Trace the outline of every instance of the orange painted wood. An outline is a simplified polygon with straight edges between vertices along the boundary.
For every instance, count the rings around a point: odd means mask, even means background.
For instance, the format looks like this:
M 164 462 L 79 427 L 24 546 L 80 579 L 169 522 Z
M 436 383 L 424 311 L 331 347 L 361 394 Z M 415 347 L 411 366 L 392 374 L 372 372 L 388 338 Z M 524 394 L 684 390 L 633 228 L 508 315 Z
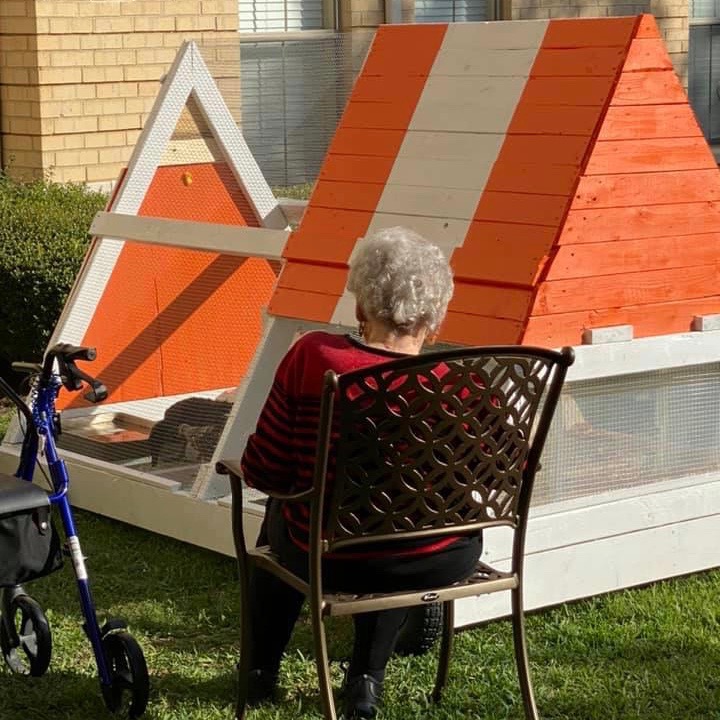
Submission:
M 456 343 L 462 345 L 503 344 L 517 344 L 522 335 L 524 324 L 517 321 L 500 319 L 478 315 L 453 312 L 449 312 L 440 330 L 439 338 L 440 342 Z
M 508 135 L 502 146 L 496 162 L 511 164 L 542 164 L 571 165 L 580 166 L 590 143 L 590 138 L 581 136 L 549 136 L 527 135 Z
M 532 305 L 532 290 L 528 288 L 520 288 L 478 284 L 461 281 L 456 283 L 455 291 L 449 307 L 450 311 L 468 314 L 476 314 L 503 319 L 512 319 L 524 322 Z
M 678 199 L 688 202 L 709 201 L 720 201 L 720 172 L 716 169 L 667 172 L 655 172 L 612 175 L 598 175 L 581 177 L 571 209 L 623 207 L 677 203 Z
M 311 263 L 289 262 L 285 265 L 277 287 L 315 292 L 332 295 L 339 297 L 343 293 L 347 279 L 348 270 L 346 266 L 339 267 L 335 266 L 319 265 Z
M 548 48 L 543 44 L 533 64 L 530 77 L 549 76 L 553 77 L 572 76 L 589 76 L 593 77 L 610 76 L 614 78 L 625 58 L 626 53 L 624 45 L 618 47 L 571 47 L 554 49 Z
M 306 210 L 300 226 L 288 239 L 283 255 L 288 259 L 316 262 L 323 264 L 339 264 L 346 263 L 357 239 L 365 234 L 373 215 L 371 212 L 319 208 L 311 205 Z
M 392 102 L 375 102 L 355 101 L 351 100 L 347 105 L 339 123 L 339 127 L 350 128 L 395 129 L 403 130 L 407 128 L 415 110 L 416 103 L 408 101 Z
M 550 21 L 541 48 L 608 47 L 624 47 L 629 43 L 637 22 L 636 17 L 620 17 L 604 19 L 597 18 L 579 19 L 554 19 Z
M 122 401 L 233 386 L 242 378 L 255 351 L 261 329 L 261 308 L 268 303 L 276 277 L 266 261 L 258 259 L 247 260 L 211 253 L 125 243 L 81 342 L 99 348 L 94 370 L 108 386 L 111 401 Z M 145 216 L 235 225 L 258 224 L 248 202 L 227 164 L 204 163 L 157 168 L 138 214 Z M 232 308 L 232 323 L 228 322 L 228 308 Z M 182 182 L 189 172 L 193 182 Z M 73 398 L 73 404 L 85 403 L 78 398 Z M 232 358 L 225 350 L 232 345 Z
M 640 139 L 702 136 L 702 132 L 689 105 L 685 104 L 668 104 L 633 106 L 609 106 L 598 135 L 598 140 Z
M 688 103 L 687 96 L 674 71 L 670 70 L 660 71 L 630 72 L 621 74 L 611 101 L 611 106 L 622 105 L 662 105 L 672 103 Z
M 473 219 L 477 221 L 502 222 L 512 222 L 533 225 L 541 225 L 553 227 L 558 227 L 565 214 L 568 201 L 566 196 L 496 192 L 486 190 L 482 194 Z
M 447 24 L 430 24 L 426 25 L 394 25 L 391 33 L 384 30 L 380 26 L 362 70 L 363 76 L 376 75 L 398 78 L 398 84 L 403 82 L 405 76 L 421 76 L 428 75 L 447 30 Z
M 600 106 L 604 105 L 612 90 L 614 78 L 608 77 L 568 77 L 560 78 L 538 77 L 530 77 L 525 86 L 522 97 L 522 101 L 529 104 L 558 106 L 558 116 L 562 111 L 562 106 Z
M 328 150 L 329 154 L 345 154 L 386 157 L 394 158 L 397 154 L 405 134 L 405 130 L 360 129 L 339 127 L 335 134 Z
M 576 311 L 662 303 L 671 301 L 705 297 L 720 292 L 720 264 L 665 269 L 580 278 L 562 279 L 543 282 L 538 291 L 531 315 L 545 315 Z
M 655 171 L 671 172 L 678 171 L 717 168 L 717 164 L 703 136 L 691 138 L 647 139 L 599 141 L 595 144 L 585 170 L 585 175 L 599 175 Z
M 539 193 L 569 197 L 575 188 L 578 174 L 578 167 L 573 165 L 526 164 L 520 165 L 496 162 L 487 181 L 486 190 L 522 193 Z
M 626 61 L 623 66 L 623 72 L 631 72 L 653 70 L 673 70 L 673 66 L 664 43 L 661 38 L 636 38 L 631 42 Z
M 312 206 L 317 207 L 356 210 L 362 210 L 374 212 L 384 188 L 384 184 L 374 183 L 348 182 L 324 180 L 317 181 L 312 197 Z
M 559 247 L 550 264 L 545 279 L 549 281 L 570 278 L 587 278 L 592 276 L 640 272 L 671 268 L 677 268 L 717 264 L 720 260 L 720 233 L 703 234 L 675 237 L 655 238 L 576 245 L 564 245 Z
M 595 243 L 608 241 L 658 237 L 666 237 L 720 232 L 720 202 L 698 202 L 623 208 L 616 208 L 593 210 L 570 210 L 564 227 L 557 244 Z
M 398 83 L 393 77 L 379 76 L 369 76 L 362 73 L 356 81 L 350 97 L 350 101 L 389 102 L 395 101 L 416 103 L 426 83 L 426 76 L 404 78 L 403 83 Z
M 325 159 L 319 175 L 319 180 L 328 180 L 367 183 L 384 183 L 388 178 L 396 159 L 383 157 L 344 155 L 336 155 L 328 154 Z
M 275 316 L 298 318 L 319 322 L 330 322 L 338 300 L 337 296 L 278 287 L 275 291 L 269 305 L 268 311 Z
M 583 329 L 606 327 L 623 324 L 633 324 L 635 337 L 645 337 L 690 331 L 693 315 L 720 313 L 720 297 L 712 296 L 707 298 L 681 301 L 654 305 L 646 305 L 596 311 L 585 311 L 533 317 L 529 319 L 522 341 L 523 344 L 553 347 L 581 344 Z
M 462 280 L 483 281 L 532 286 L 552 246 L 556 233 L 556 227 L 534 226 L 510 223 L 476 222 L 471 224 L 462 247 L 456 249 L 451 258 L 451 263 L 456 279 Z
M 661 36 L 654 17 L 652 14 L 642 14 L 635 34 L 635 38 L 660 38 Z
M 587 106 L 576 106 L 570 105 L 559 108 L 555 106 L 534 104 L 526 101 L 522 94 L 520 100 L 507 130 L 508 134 L 572 135 L 592 135 L 600 119 L 601 111 L 601 105 Z

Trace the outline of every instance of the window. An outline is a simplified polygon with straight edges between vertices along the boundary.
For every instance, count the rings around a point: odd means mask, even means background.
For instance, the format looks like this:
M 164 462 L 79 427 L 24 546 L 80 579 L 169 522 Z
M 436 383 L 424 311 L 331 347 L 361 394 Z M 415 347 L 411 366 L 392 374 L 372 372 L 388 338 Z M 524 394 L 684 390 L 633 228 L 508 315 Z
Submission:
M 494 19 L 491 6 L 496 5 L 485 0 L 415 0 L 415 22 L 420 23 L 482 21 Z
M 240 33 L 255 32 L 275 32 L 323 29 L 326 25 L 325 12 L 325 0 L 239 0 L 239 29 Z
M 720 0 L 691 0 L 689 10 L 690 18 L 688 64 L 688 91 L 691 104 L 706 137 L 713 143 L 720 143 Z

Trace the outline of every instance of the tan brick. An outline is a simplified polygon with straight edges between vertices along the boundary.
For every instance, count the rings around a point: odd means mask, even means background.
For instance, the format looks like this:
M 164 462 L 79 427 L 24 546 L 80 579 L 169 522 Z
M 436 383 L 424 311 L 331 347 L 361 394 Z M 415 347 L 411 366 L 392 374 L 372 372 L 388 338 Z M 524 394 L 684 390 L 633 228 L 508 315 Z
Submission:
M 94 33 L 127 33 L 132 32 L 135 28 L 134 17 L 121 16 L 119 17 L 97 17 L 89 21 L 92 23 Z
M 87 180 L 86 167 L 53 167 L 50 174 L 53 181 L 60 183 L 85 183 Z
M 115 180 L 122 169 L 122 165 L 117 163 L 112 164 L 94 165 L 86 167 L 87 182 L 93 182 L 111 180 Z
M 135 17 L 133 19 L 135 32 L 156 32 L 171 31 L 175 30 L 175 17 L 153 16 Z
M 101 148 L 99 151 L 99 163 L 126 163 L 130 156 L 133 148 L 125 147 L 111 147 L 109 148 Z
M 137 63 L 136 51 L 129 49 L 110 49 L 108 50 L 97 50 L 93 52 L 92 58 L 88 64 L 99 66 L 105 66 L 109 65 L 113 66 L 130 65 Z
M 176 30 L 179 32 L 210 30 L 215 29 L 216 26 L 214 17 L 209 16 L 183 15 L 177 17 L 175 22 Z
M 98 117 L 69 117 L 67 118 L 57 118 L 53 119 L 43 118 L 42 121 L 43 128 L 50 127 L 53 134 L 81 133 L 82 132 L 95 132 L 98 128 Z
M 94 51 L 90 50 L 77 50 L 73 51 L 64 51 L 51 53 L 50 64 L 55 67 L 72 67 L 79 68 L 88 66 L 93 64 L 93 57 Z M 45 63 L 38 63 L 42 67 Z
M 127 130 L 125 134 L 126 134 L 126 141 L 128 146 L 134 146 L 137 142 L 141 134 L 141 130 L 137 129 L 133 130 Z
M 166 14 L 171 15 L 199 15 L 201 11 L 201 2 L 198 0 L 166 0 Z
M 26 135 L 8 135 L 8 137 L 3 139 L 3 151 L 5 152 L 13 150 L 33 150 L 33 137 Z
M 126 2 L 121 4 L 120 13 L 124 15 L 142 16 L 155 15 L 165 15 L 166 9 L 162 0 L 143 0 L 131 3 Z
M 66 100 L 59 102 L 46 102 L 42 103 L 42 113 L 38 112 L 38 117 L 49 118 L 72 117 L 79 117 L 84 115 L 83 108 L 83 102 L 79 100 Z
M 82 15 L 97 17 L 104 16 L 116 16 L 121 14 L 123 7 L 141 5 L 137 2 L 133 2 L 114 0 L 94 0 L 91 2 L 80 2 L 79 14 Z
M 123 81 L 124 77 L 123 68 L 119 67 L 106 66 L 104 67 L 87 67 L 82 69 L 82 81 L 86 83 L 98 82 L 98 83 Z
M 129 98 L 125 100 L 125 111 L 128 113 L 148 113 L 152 107 L 153 103 L 152 98 Z
M 55 100 L 73 100 L 77 98 L 77 86 L 73 84 L 67 85 L 46 85 L 38 87 L 40 100 L 44 102 Z
M 59 50 L 77 50 L 81 49 L 81 39 L 85 36 L 75 35 L 43 35 L 37 37 L 37 46 L 38 50 L 56 51 Z
M 138 83 L 138 97 L 155 97 L 158 92 L 160 87 L 160 83 L 156 80 L 154 81 L 142 81 Z
M 16 36 L 6 35 L 2 37 L 2 41 L 1 41 L 3 49 L 8 52 L 22 51 L 28 49 L 28 38 L 23 36 Z
M 65 148 L 65 140 L 69 137 L 83 137 L 82 135 L 74 136 L 52 135 L 48 135 L 38 139 L 39 143 L 45 151 L 53 151 L 60 150 Z
M 122 42 L 122 46 L 126 48 L 135 48 L 156 47 L 163 42 L 159 42 L 160 34 L 156 33 L 134 32 L 134 33 L 121 36 Z
M 86 147 L 91 148 L 99 148 L 125 146 L 127 141 L 126 138 L 126 131 L 122 130 L 121 131 L 105 132 L 99 132 L 87 135 L 85 139 Z
M 173 61 L 176 55 L 176 51 L 171 48 L 163 48 L 161 49 L 140 49 L 136 51 L 137 55 L 137 63 L 145 65 L 156 64 L 163 64 L 169 66 Z
M 227 31 L 238 32 L 238 19 L 237 15 L 224 15 L 215 17 L 215 28 L 219 31 Z
M 93 164 L 97 164 L 99 152 L 95 149 L 69 149 L 65 150 L 59 150 L 55 152 L 55 164 L 59 167 L 88 165 Z
M 24 18 L 31 14 L 29 4 L 22 0 L 4 0 L 0 5 L 0 17 L 5 18 Z
M 139 114 L 130 114 L 127 115 L 103 116 L 98 119 L 97 129 L 101 131 L 106 131 L 126 129 L 135 129 L 141 127 L 141 120 Z
M 138 94 L 138 87 L 136 82 L 119 82 L 113 83 L 101 84 L 97 86 L 96 98 L 107 98 L 119 97 L 128 98 L 135 98 Z
M 60 34 L 89 33 L 93 32 L 93 18 L 85 18 L 75 17 L 73 18 L 50 18 L 45 20 L 48 25 L 48 32 L 52 34 Z M 41 18 L 38 18 L 38 25 L 41 21 Z
M 114 98 L 90 99 L 81 102 L 82 112 L 87 115 L 106 115 L 123 114 L 127 111 L 125 107 L 126 99 L 119 97 Z
M 93 34 L 80 36 L 81 49 L 103 49 L 122 48 L 124 39 L 126 36 L 118 34 L 110 34 L 98 35 Z
M 83 70 L 80 68 L 38 68 L 38 80 L 40 84 L 59 84 L 80 83 L 83 79 Z
M 59 18 L 75 18 L 79 16 L 80 12 L 80 6 L 85 3 L 75 2 L 68 2 L 55 0 L 51 2 L 36 2 L 34 8 L 38 17 Z
M 123 77 L 127 81 L 144 81 L 154 79 L 158 80 L 164 75 L 167 70 L 166 65 L 140 65 L 136 66 L 126 67 L 122 69 L 124 73 Z

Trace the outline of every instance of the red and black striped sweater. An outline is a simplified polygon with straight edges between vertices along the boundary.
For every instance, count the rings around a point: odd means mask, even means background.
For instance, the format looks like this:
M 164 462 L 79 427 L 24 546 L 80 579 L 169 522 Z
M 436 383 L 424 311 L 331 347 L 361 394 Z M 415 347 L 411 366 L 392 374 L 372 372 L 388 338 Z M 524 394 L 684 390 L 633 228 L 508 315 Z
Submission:
M 311 332 L 299 338 L 280 363 L 268 397 L 259 417 L 255 433 L 250 436 L 242 460 L 243 478 L 247 485 L 264 492 L 299 492 L 310 487 L 312 483 L 319 419 L 320 398 L 324 374 L 329 368 L 340 374 L 402 357 L 400 353 L 365 346 L 350 336 L 318 332 Z M 300 502 L 286 502 L 283 509 L 290 536 L 295 544 L 307 552 L 309 511 L 308 504 Z M 394 555 L 423 554 L 435 552 L 453 543 L 458 538 L 451 537 L 393 552 Z M 352 557 L 378 555 L 377 551 L 366 553 L 352 553 Z M 350 557 L 351 553 L 338 553 L 338 556 Z

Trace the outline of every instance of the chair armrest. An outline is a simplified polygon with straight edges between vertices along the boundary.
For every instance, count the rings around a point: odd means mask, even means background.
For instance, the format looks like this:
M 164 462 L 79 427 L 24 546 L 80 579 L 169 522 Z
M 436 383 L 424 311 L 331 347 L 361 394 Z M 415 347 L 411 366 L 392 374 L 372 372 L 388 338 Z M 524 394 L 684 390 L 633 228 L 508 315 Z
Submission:
M 314 487 L 300 492 L 290 493 L 283 493 L 276 491 L 270 491 L 258 488 L 262 492 L 275 499 L 294 501 L 311 498 L 315 493 Z M 221 460 L 216 463 L 216 470 L 219 474 L 230 475 L 242 480 L 240 460 L 234 459 Z

